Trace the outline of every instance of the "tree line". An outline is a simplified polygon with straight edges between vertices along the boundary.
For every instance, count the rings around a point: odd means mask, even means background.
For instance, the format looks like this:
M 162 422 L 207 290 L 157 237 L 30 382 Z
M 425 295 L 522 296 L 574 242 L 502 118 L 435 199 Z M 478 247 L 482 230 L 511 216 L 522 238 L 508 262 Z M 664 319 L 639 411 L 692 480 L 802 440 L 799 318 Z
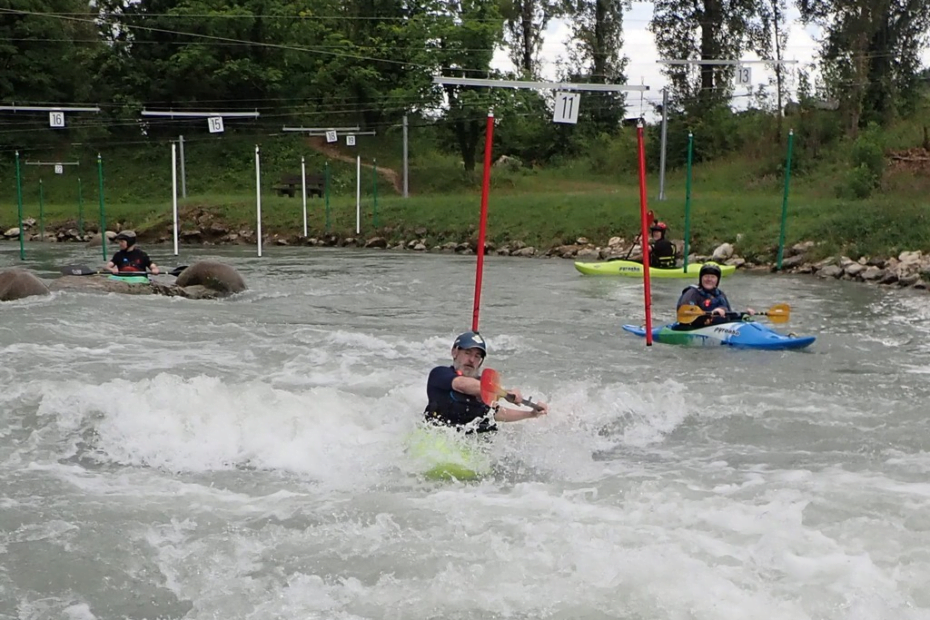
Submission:
M 101 117 L 74 126 L 86 139 L 156 137 L 170 130 L 154 121 L 141 125 L 138 114 L 143 108 L 257 110 L 270 127 L 294 122 L 324 126 L 347 122 L 367 128 L 393 127 L 406 114 L 437 127 L 447 149 L 460 155 L 466 170 L 475 169 L 489 106 L 498 112 L 503 150 L 527 160 L 546 161 L 584 150 L 593 137 L 620 133 L 626 105 L 623 94 L 587 94 L 578 126 L 553 125 L 547 92 L 434 85 L 433 76 L 539 79 L 542 33 L 554 19 L 565 19 L 573 36 L 559 62 L 559 81 L 624 84 L 628 53 L 623 46 L 623 15 L 629 0 L 0 0 L 0 99 L 3 103 L 44 104 L 94 103 L 103 109 Z M 796 0 L 803 22 L 820 27 L 820 83 L 813 93 L 806 75 L 800 74 L 800 96 L 837 101 L 836 124 L 847 135 L 910 113 L 930 77 L 919 60 L 930 33 L 930 3 L 925 0 Z M 650 28 L 662 59 L 738 59 L 752 53 L 769 60 L 783 60 L 788 30 L 788 0 L 655 0 Z M 665 70 L 671 84 L 668 114 L 685 126 L 730 113 L 734 66 L 670 64 Z M 0 133 L 0 147 L 21 147 L 42 138 L 27 125 L 4 116 Z M 783 68 L 777 64 L 772 86 L 781 105 L 767 104 L 769 113 L 780 118 L 787 94 Z M 506 77 L 491 66 L 495 49 L 505 49 L 517 70 Z

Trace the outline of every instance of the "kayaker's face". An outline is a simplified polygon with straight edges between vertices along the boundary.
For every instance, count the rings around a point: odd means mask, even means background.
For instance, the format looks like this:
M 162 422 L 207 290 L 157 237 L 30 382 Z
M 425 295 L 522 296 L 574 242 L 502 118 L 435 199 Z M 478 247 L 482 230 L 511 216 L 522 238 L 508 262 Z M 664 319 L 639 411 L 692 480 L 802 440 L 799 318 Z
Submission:
M 484 358 L 481 349 L 477 348 L 463 349 L 457 348 L 453 350 L 453 366 L 457 371 L 461 372 L 463 376 L 476 378 Z
M 701 284 L 702 288 L 706 290 L 711 291 L 717 288 L 718 280 L 717 276 L 713 274 L 706 274 L 701 277 Z
M 652 231 L 652 238 L 655 242 L 656 241 L 662 238 L 663 233 L 659 230 L 654 230 L 656 231 Z
M 118 239 L 118 243 L 120 250 L 124 251 L 128 249 L 129 246 L 127 240 L 123 239 Z

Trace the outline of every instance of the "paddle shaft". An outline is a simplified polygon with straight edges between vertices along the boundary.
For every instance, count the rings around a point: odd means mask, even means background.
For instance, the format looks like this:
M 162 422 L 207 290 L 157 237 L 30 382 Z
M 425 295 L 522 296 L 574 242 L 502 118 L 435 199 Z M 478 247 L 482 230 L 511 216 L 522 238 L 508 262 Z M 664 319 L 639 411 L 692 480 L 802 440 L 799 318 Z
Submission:
M 542 411 L 542 407 L 536 403 L 532 401 L 532 398 L 523 398 L 519 405 L 526 406 L 531 408 L 535 411 Z M 509 402 L 516 404 L 514 395 L 510 393 L 506 393 L 505 399 Z
M 59 270 L 64 275 L 75 275 L 79 276 L 96 275 L 112 275 L 122 277 L 160 275 L 168 275 L 177 276 L 187 268 L 187 265 L 178 266 L 168 272 L 161 271 L 157 274 L 147 272 L 135 271 L 124 271 L 114 272 L 104 269 L 99 270 L 93 269 L 85 265 L 68 265 Z
M 747 312 L 728 312 L 721 316 L 712 312 L 702 311 L 697 305 L 684 305 L 679 308 L 677 314 L 677 319 L 679 323 L 689 324 L 702 317 L 709 317 L 718 316 L 723 319 L 740 320 L 747 316 L 766 316 L 775 323 L 788 322 L 790 314 L 790 307 L 786 304 L 776 304 L 766 311 L 760 312 L 755 312 L 751 315 Z

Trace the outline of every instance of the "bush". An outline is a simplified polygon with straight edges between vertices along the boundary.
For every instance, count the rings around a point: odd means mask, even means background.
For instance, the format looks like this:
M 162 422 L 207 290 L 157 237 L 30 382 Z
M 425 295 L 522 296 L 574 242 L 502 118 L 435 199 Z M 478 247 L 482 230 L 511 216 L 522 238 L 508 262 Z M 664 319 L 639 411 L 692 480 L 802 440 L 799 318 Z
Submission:
M 871 130 L 862 134 L 855 142 L 851 151 L 851 162 L 854 168 L 865 167 L 869 172 L 877 181 L 873 187 L 876 187 L 883 177 L 885 169 L 885 159 L 883 150 L 876 137 L 874 132 Z
M 836 194 L 838 198 L 857 199 L 864 199 L 869 197 L 874 189 L 878 186 L 880 181 L 873 173 L 865 163 L 860 165 L 847 171 L 843 178 L 843 182 L 837 187 Z

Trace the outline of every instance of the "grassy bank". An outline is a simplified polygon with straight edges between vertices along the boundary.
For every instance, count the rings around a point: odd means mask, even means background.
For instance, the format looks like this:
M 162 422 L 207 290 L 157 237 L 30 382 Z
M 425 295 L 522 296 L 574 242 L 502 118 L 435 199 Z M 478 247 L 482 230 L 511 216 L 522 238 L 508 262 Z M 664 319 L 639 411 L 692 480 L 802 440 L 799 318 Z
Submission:
M 574 242 L 580 236 L 602 245 L 612 236 L 633 237 L 639 230 L 639 192 L 628 134 L 619 138 L 615 162 L 606 146 L 592 150 L 591 156 L 543 169 L 514 166 L 494 169 L 489 207 L 488 239 L 497 245 L 516 240 L 542 248 Z M 820 255 L 892 256 L 903 250 L 930 250 L 930 165 L 889 165 L 877 190 L 867 199 L 838 198 L 849 177 L 851 142 L 841 141 L 821 150 L 816 161 L 805 159 L 803 148 L 790 185 L 786 245 L 805 240 L 821 241 L 815 252 Z M 47 229 L 77 222 L 80 186 L 85 223 L 100 221 L 96 151 L 104 156 L 104 203 L 108 228 L 131 227 L 150 237 L 166 233 L 171 217 L 170 150 L 167 144 L 127 146 L 55 153 L 59 160 L 80 160 L 83 165 L 56 176 L 49 167 L 21 166 L 25 218 L 39 219 L 39 179 L 42 183 L 42 216 Z M 693 250 L 704 254 L 722 242 L 734 242 L 738 253 L 756 262 L 774 260 L 779 238 L 784 182 L 784 143 L 761 141 L 742 154 L 694 167 L 691 207 L 691 242 Z M 466 174 L 455 157 L 437 152 L 414 138 L 411 144 L 411 197 L 403 200 L 390 180 L 365 167 L 362 177 L 363 237 L 381 235 L 395 241 L 426 236 L 429 242 L 477 240 L 480 200 L 480 175 Z M 271 188 L 282 174 L 298 172 L 301 156 L 306 158 L 308 172 L 319 173 L 328 165 L 332 183 L 328 230 L 343 237 L 355 235 L 355 151 L 343 147 L 340 154 L 292 135 L 262 138 L 263 231 L 284 236 L 299 235 L 303 228 L 300 198 L 277 197 Z M 206 211 L 232 228 L 255 228 L 254 136 L 227 135 L 220 139 L 192 139 L 187 145 L 188 198 L 181 201 L 182 214 Z M 671 226 L 674 239 L 683 237 L 685 217 L 684 170 L 668 170 L 665 201 L 657 201 L 658 180 L 655 174 L 648 178 L 649 207 Z M 890 128 L 884 133 L 886 154 L 920 145 L 922 123 L 930 124 L 930 109 L 922 115 Z M 5 229 L 17 224 L 15 171 L 9 158 L 0 163 L 0 225 Z M 391 136 L 360 150 L 365 164 L 401 171 L 399 136 Z M 328 229 L 324 200 L 308 199 L 309 235 L 320 236 Z

